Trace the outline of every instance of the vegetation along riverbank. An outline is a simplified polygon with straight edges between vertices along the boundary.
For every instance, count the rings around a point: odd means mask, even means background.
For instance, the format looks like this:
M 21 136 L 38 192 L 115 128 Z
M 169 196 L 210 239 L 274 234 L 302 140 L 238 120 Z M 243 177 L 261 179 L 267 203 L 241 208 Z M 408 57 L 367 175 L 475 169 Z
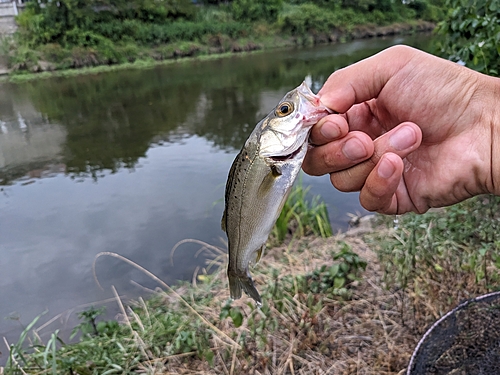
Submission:
M 204 374 L 399 374 L 405 367 L 418 340 L 430 324 L 464 299 L 495 289 L 498 284 L 500 263 L 498 198 L 490 196 L 479 197 L 449 208 L 422 215 L 404 215 L 395 229 L 392 218 L 372 217 L 346 233 L 333 236 L 319 229 L 324 221 L 324 208 L 319 201 L 312 205 L 303 200 L 304 190 L 298 187 L 283 216 L 297 218 L 289 221 L 285 239 L 282 243 L 276 227 L 272 239 L 274 246 L 252 272 L 262 293 L 263 305 L 261 309 L 256 308 L 252 300 L 245 298 L 231 303 L 228 299 L 225 250 L 207 244 L 203 248 L 213 256 L 207 267 L 194 275 L 192 283 L 183 282 L 172 288 L 160 282 L 158 290 L 150 292 L 152 297 L 124 306 L 116 294 L 121 313 L 116 320 L 105 321 L 100 318 L 101 310 L 94 308 L 80 313 L 82 322 L 73 330 L 79 342 L 66 345 L 55 331 L 48 341 L 43 342 L 30 324 L 17 342 L 10 345 L 10 358 L 4 374 L 102 374 L 107 373 Z
M 175 58 L 247 51 L 269 48 L 345 41 L 349 39 L 430 30 L 444 17 L 442 2 L 432 2 L 425 0 L 416 0 L 404 3 L 388 0 L 326 0 L 318 2 L 291 0 L 251 1 L 247 0 L 194 2 L 189 0 L 163 1 L 145 0 L 123 1 L 94 1 L 63 0 L 57 1 L 28 1 L 24 10 L 17 18 L 18 30 L 13 38 L 3 38 L 0 49 L 0 57 L 15 74 L 142 62 L 162 61 Z

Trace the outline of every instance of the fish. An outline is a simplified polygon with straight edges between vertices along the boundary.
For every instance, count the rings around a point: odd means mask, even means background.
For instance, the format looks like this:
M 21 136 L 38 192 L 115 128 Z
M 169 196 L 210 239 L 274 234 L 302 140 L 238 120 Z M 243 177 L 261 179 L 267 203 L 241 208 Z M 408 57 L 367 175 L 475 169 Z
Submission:
M 279 216 L 301 167 L 308 148 L 310 130 L 319 120 L 333 111 L 322 104 L 318 96 L 314 94 L 304 81 L 300 86 L 288 92 L 270 113 L 257 124 L 233 162 L 228 175 L 225 192 L 225 206 L 221 224 L 223 231 L 227 233 L 229 258 L 227 272 L 231 300 L 240 299 L 243 291 L 255 301 L 258 306 L 262 306 L 262 300 L 249 271 L 249 266 L 258 262 L 262 256 L 270 233 Z

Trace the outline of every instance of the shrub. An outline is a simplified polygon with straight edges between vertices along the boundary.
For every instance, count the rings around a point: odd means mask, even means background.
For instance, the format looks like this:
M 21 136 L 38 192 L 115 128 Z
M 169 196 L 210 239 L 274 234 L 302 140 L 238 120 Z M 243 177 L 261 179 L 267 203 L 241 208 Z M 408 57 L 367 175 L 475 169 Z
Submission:
M 61 62 L 70 56 L 70 52 L 62 47 L 60 44 L 54 43 L 50 43 L 48 44 L 42 45 L 39 49 L 41 56 L 44 60 L 58 63 Z
M 28 70 L 37 65 L 39 60 L 39 56 L 37 52 L 30 48 L 25 46 L 19 46 L 15 52 L 10 59 L 10 64 L 14 70 Z
M 321 8 L 313 4 L 304 4 L 296 6 L 289 7 L 288 11 L 281 16 L 279 21 L 283 31 L 291 33 L 293 35 L 304 35 L 308 33 L 312 30 L 315 30 L 321 32 L 326 32 L 336 27 L 337 25 L 337 18 L 333 12 Z
M 73 47 L 71 50 L 71 68 L 79 68 L 84 67 L 95 66 L 101 64 L 98 58 L 97 53 L 94 49 L 82 47 Z
M 422 14 L 421 18 L 428 21 L 433 22 L 438 22 L 443 20 L 445 16 L 445 13 L 442 8 L 432 4 L 428 4 L 427 8 L 426 8 Z
M 138 46 L 134 43 L 127 43 L 125 44 L 116 46 L 117 53 L 118 53 L 122 60 L 130 62 L 133 62 L 140 56 L 141 52 L 139 46 Z
M 445 36 L 445 41 L 442 45 L 441 51 L 455 61 L 461 60 L 473 69 L 493 75 L 500 75 L 500 0 L 481 0 L 466 2 L 458 0 L 446 0 L 446 6 L 450 8 L 446 19 L 439 26 L 440 33 Z
M 191 20 L 195 18 L 195 6 L 188 0 L 165 0 L 161 1 L 149 0 L 136 0 L 132 2 L 123 0 L 111 0 L 104 4 L 98 0 L 63 0 L 57 1 L 41 0 L 29 2 L 25 10 L 17 19 L 20 29 L 20 34 L 26 42 L 33 46 L 48 43 L 57 42 L 62 44 L 66 42 L 73 45 L 87 46 L 99 44 L 92 40 L 96 38 L 95 34 L 116 39 L 123 35 L 130 35 L 137 32 L 136 27 L 140 24 L 156 25 L 160 27 L 174 20 Z M 83 39 L 84 44 L 77 44 Z
M 374 9 L 374 7 L 377 3 L 377 0 L 343 0 L 342 3 L 342 8 L 351 8 L 360 11 L 368 11 Z
M 234 19 L 242 21 L 253 21 L 262 20 L 275 21 L 283 5 L 283 0 L 234 0 L 232 3 L 231 9 Z

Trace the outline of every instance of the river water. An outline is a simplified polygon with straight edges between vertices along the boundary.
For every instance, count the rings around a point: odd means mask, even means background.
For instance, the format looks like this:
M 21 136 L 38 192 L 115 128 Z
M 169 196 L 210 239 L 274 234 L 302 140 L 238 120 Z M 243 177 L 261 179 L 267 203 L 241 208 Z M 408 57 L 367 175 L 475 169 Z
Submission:
M 0 84 L 0 334 L 10 342 L 17 340 L 20 330 L 45 310 L 41 323 L 62 315 L 45 329 L 46 333 L 74 322 L 76 313 L 90 304 L 98 305 L 112 295 L 112 284 L 122 296 L 135 297 L 145 292 L 136 283 L 149 288 L 156 287 L 155 283 L 128 265 L 109 256 L 97 260 L 96 271 L 105 291 L 99 289 L 93 278 L 92 265 L 96 254 L 104 251 L 118 253 L 138 263 L 168 283 L 181 279 L 190 279 L 196 267 L 203 265 L 203 257 L 195 257 L 200 245 L 186 244 L 178 249 L 171 265 L 170 250 L 180 240 L 194 238 L 222 247 L 224 235 L 220 228 L 225 180 L 233 158 L 257 122 L 270 111 L 281 97 L 307 77 L 315 92 L 333 71 L 397 43 L 404 43 L 424 49 L 430 48 L 430 37 L 418 36 L 375 39 L 304 49 L 271 51 L 249 55 L 237 55 L 216 60 L 180 62 L 145 70 L 129 70 L 70 78 L 52 78 L 16 85 Z M 328 206 L 334 231 L 345 229 L 349 218 L 346 213 L 364 212 L 359 205 L 356 194 L 339 193 L 331 187 L 327 176 L 316 178 L 303 175 L 303 184 L 311 187 L 311 194 L 321 194 Z M 7 350 L 2 341 L 0 363 L 5 361 Z

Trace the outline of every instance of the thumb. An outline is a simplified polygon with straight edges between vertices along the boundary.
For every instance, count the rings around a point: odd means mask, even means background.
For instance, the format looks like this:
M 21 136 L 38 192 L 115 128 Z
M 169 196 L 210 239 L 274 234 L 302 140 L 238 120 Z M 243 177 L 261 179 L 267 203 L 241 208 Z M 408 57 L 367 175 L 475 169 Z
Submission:
M 340 113 L 345 113 L 349 108 L 355 104 L 361 103 L 377 97 L 389 80 L 407 64 L 419 51 L 415 49 L 407 46 L 400 45 L 389 48 L 371 57 L 367 58 L 347 67 L 336 71 L 330 76 L 321 89 L 318 94 L 322 103 L 328 107 Z

